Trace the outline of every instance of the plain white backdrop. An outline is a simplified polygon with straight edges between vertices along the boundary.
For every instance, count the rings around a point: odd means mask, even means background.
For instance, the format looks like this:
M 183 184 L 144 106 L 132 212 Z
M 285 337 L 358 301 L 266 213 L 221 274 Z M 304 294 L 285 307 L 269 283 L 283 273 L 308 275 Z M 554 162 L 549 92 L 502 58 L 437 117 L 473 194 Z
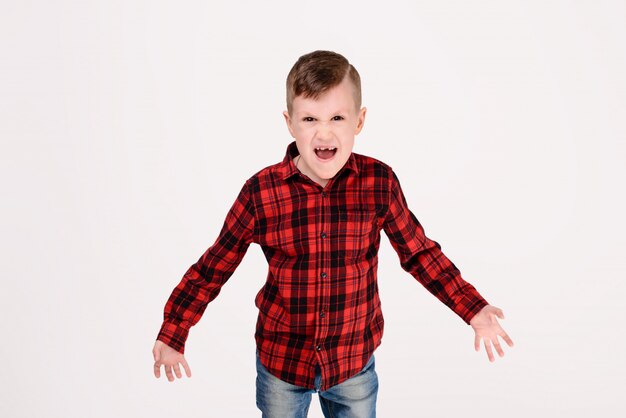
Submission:
M 162 320 L 164 302 L 185 271 L 215 240 L 227 211 L 246 179 L 262 168 L 280 161 L 291 138 L 283 121 L 285 76 L 300 54 L 325 48 L 344 54 L 361 72 L 367 119 L 353 151 L 383 160 L 397 171 L 409 205 L 426 230 L 490 303 L 503 309 L 507 317 L 502 323 L 517 345 L 494 363 L 473 349 L 473 330 L 400 268 L 398 259 L 384 234 L 379 255 L 379 285 L 387 329 L 376 355 L 379 380 L 379 417 L 624 416 L 623 396 L 626 386 L 624 321 L 626 137 L 626 4 L 622 1 L 264 1 L 108 1 L 4 2 L 0 8 L 1 274 L 0 416 L 5 417 L 260 417 L 255 405 L 254 328 L 257 312 L 253 301 L 265 278 L 268 264 L 255 244 L 189 337 L 186 354 L 194 375 L 172 383 L 153 377 L 151 349 Z M 322 417 L 316 394 L 309 417 Z

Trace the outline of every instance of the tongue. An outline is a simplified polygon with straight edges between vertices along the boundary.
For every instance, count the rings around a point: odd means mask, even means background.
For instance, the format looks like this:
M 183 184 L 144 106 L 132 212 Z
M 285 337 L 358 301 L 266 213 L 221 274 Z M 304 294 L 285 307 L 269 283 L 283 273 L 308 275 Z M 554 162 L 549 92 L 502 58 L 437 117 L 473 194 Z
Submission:
M 316 150 L 316 153 L 319 158 L 324 159 L 329 159 L 333 157 L 336 151 L 336 149 L 334 150 Z

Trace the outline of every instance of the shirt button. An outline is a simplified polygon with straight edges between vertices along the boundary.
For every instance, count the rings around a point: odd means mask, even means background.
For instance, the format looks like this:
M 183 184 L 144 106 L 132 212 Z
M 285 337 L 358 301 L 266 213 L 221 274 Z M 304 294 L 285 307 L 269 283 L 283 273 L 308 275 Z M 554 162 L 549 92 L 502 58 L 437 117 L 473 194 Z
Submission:
M 315 349 L 318 351 L 321 351 L 322 349 L 321 345 L 316 345 Z
M 321 276 L 322 280 L 323 279 L 327 277 L 327 274 L 324 272 L 322 272 L 320 276 Z
M 325 312 L 323 311 L 320 312 L 320 317 L 323 318 L 325 317 Z
M 321 192 L 322 197 L 326 197 L 326 192 L 324 191 Z
M 326 233 L 324 232 L 323 231 L 320 235 L 322 239 L 323 237 L 323 239 L 327 237 Z

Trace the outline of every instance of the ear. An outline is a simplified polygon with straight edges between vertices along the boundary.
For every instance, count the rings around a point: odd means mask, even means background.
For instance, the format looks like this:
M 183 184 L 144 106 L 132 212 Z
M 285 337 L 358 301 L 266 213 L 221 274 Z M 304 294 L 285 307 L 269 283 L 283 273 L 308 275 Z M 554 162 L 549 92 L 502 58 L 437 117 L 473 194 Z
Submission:
M 293 128 L 291 123 L 291 119 L 289 114 L 288 111 L 284 111 L 283 114 L 284 117 L 289 131 L 291 136 L 294 138 L 295 138 L 294 131 L 293 133 Z
M 366 107 L 362 107 L 359 112 L 357 125 L 355 131 L 355 135 L 358 135 L 362 129 L 363 128 L 367 109 Z

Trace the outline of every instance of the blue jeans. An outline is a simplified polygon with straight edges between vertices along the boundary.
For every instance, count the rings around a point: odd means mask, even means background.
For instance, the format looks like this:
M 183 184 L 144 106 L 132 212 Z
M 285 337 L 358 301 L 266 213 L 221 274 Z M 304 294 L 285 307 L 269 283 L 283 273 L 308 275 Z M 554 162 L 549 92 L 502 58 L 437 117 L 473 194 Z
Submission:
M 315 389 L 309 389 L 291 384 L 283 381 L 269 373 L 260 361 L 257 352 L 256 359 L 257 374 L 256 383 L 256 405 L 262 412 L 262 418 L 305 418 L 308 412 L 313 392 L 318 392 L 321 408 L 325 418 L 376 418 L 376 401 L 378 389 L 378 379 L 375 369 L 374 354 L 359 373 L 347 380 L 324 391 L 320 391 L 321 376 L 319 366 L 316 366 Z

